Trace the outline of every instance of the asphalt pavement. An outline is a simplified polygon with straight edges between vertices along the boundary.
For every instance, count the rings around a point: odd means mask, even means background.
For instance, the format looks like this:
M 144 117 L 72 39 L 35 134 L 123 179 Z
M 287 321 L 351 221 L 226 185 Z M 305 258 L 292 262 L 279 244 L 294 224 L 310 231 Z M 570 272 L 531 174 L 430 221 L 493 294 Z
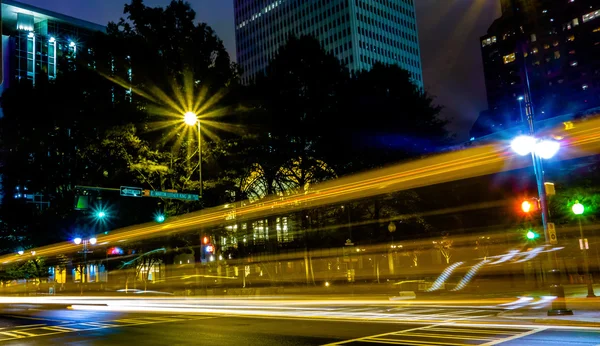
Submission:
M 74 310 L 65 305 L 30 305 L 15 304 L 2 307 L 0 314 L 0 345 L 222 345 L 375 345 L 543 345 L 600 345 L 600 328 L 564 327 L 498 319 L 488 310 L 463 310 L 452 308 L 411 307 L 351 306 L 337 308 L 346 309 L 348 313 L 365 314 L 365 318 L 347 319 L 343 320 L 328 316 L 332 310 L 324 310 L 320 315 L 296 317 L 234 316 L 216 313 L 210 314 L 185 313 L 123 312 L 85 310 Z M 438 316 L 434 322 L 428 317 L 433 315 Z M 398 315 L 398 319 L 388 318 Z M 380 318 L 383 313 L 387 318 Z

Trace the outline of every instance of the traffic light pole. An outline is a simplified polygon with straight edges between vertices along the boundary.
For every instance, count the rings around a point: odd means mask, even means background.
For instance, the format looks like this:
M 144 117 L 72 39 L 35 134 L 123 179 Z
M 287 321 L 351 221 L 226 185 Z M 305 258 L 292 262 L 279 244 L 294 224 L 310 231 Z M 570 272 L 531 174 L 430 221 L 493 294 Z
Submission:
M 593 287 L 593 282 L 592 277 L 589 271 L 589 263 L 587 247 L 585 241 L 583 229 L 581 221 L 581 215 L 578 216 L 578 221 L 580 233 L 581 244 L 584 257 L 584 267 L 586 275 L 587 287 L 588 293 L 587 297 L 592 298 L 596 297 Z
M 548 312 L 548 316 L 573 315 L 572 310 L 567 309 L 565 299 L 564 288 L 561 284 L 561 276 L 557 260 L 552 258 L 551 252 L 548 252 L 548 262 L 551 266 L 550 275 L 550 293 L 556 297 L 552 302 L 552 307 Z M 532 162 L 535 175 L 541 212 L 545 243 L 547 247 L 551 245 L 548 229 L 549 216 L 548 201 L 545 184 L 543 164 L 541 158 L 536 154 L 535 150 L 532 150 Z M 523 63 L 526 86 L 525 95 L 524 95 L 528 127 L 530 135 L 535 138 L 534 115 L 535 115 L 532 98 L 530 83 L 526 61 L 524 53 L 523 54 Z M 521 51 L 525 52 L 525 48 Z

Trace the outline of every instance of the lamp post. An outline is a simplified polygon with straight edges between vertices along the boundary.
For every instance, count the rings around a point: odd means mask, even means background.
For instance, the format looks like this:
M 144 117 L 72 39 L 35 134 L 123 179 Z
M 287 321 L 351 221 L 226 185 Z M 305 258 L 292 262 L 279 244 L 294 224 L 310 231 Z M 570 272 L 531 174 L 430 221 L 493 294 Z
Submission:
M 185 113 L 183 119 L 185 123 L 190 126 L 197 125 L 198 147 L 198 153 L 199 166 L 198 168 L 200 189 L 199 194 L 202 198 L 203 193 L 202 170 L 201 163 L 202 165 L 202 153 L 201 148 L 202 150 L 201 127 L 200 122 L 197 115 L 193 112 L 190 111 Z
M 522 109 L 522 102 L 524 99 L 524 97 L 523 96 L 519 96 L 517 99 L 519 104 L 519 111 L 520 115 L 521 123 L 524 123 L 524 121 Z
M 580 242 L 583 253 L 584 259 L 584 266 L 586 277 L 588 294 L 587 297 L 592 298 L 596 297 L 593 288 L 593 281 L 591 275 L 589 271 L 589 264 L 587 248 L 587 244 L 585 244 L 584 232 L 583 231 L 581 219 L 584 212 L 585 208 L 581 203 L 577 202 L 572 206 L 572 212 L 577 215 L 580 233 Z
M 560 145 L 558 141 L 533 138 L 534 130 L 532 113 L 528 112 L 528 121 L 530 136 L 520 136 L 514 139 L 511 144 L 512 150 L 520 156 L 531 155 L 534 172 L 535 175 L 544 233 L 545 244 L 550 246 L 550 239 L 548 229 L 549 214 L 547 196 L 544 181 L 544 173 L 542 159 L 550 159 L 559 151 Z M 548 259 L 551 266 L 552 266 L 551 273 L 552 282 L 550 288 L 551 292 L 559 298 L 552 302 L 552 309 L 548 311 L 548 316 L 567 315 L 573 315 L 572 311 L 566 308 L 564 300 L 564 289 L 560 283 L 560 272 L 555 266 L 549 251 L 548 254 Z
M 87 277 L 87 255 L 88 253 L 92 253 L 94 251 L 88 250 L 88 245 L 95 245 L 97 241 L 96 237 L 92 237 L 88 239 L 83 239 L 79 237 L 76 238 L 72 241 L 77 245 L 82 245 L 83 249 L 80 251 L 78 251 L 78 253 L 82 253 L 84 257 L 84 266 L 82 271 L 81 290 L 81 294 L 83 294 L 83 286 L 86 281 Z

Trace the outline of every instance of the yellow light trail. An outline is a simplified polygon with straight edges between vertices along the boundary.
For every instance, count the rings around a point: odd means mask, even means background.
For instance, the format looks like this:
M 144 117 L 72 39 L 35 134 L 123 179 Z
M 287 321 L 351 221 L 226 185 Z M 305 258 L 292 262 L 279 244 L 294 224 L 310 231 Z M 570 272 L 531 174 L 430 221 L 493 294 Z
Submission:
M 209 227 L 227 222 L 233 212 L 236 219 L 266 217 L 278 214 L 284 210 L 299 210 L 340 203 L 358 198 L 362 198 L 425 186 L 523 168 L 531 165 L 531 157 L 518 157 L 511 152 L 506 143 L 492 145 L 485 145 L 443 154 L 427 158 L 399 164 L 386 168 L 358 174 L 315 185 L 312 191 L 282 197 L 278 196 L 267 198 L 252 204 L 247 201 L 236 203 L 234 207 L 228 205 L 210 208 L 173 218 L 163 224 L 149 223 L 131 226 L 116 230 L 107 235 L 97 235 L 98 245 L 105 245 L 194 230 L 203 227 Z M 559 129 L 538 134 L 541 136 L 562 137 L 563 149 L 558 159 L 569 159 L 592 155 L 600 152 L 600 118 L 575 123 L 566 130 L 564 126 Z M 76 252 L 80 247 L 70 242 L 64 242 L 31 250 L 38 256 L 51 256 L 59 254 Z M 0 257 L 0 263 L 6 264 L 25 259 L 31 255 L 10 254 Z

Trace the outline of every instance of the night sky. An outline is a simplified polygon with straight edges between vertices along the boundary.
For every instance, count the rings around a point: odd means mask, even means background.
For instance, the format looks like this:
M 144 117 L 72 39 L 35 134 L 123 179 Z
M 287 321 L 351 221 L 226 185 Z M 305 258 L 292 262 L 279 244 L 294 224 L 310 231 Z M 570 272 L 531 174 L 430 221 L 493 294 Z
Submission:
M 453 119 L 450 130 L 457 133 L 458 140 L 467 140 L 468 132 L 479 112 L 487 107 L 479 45 L 479 37 L 484 35 L 492 21 L 499 16 L 499 0 L 416 0 L 425 87 L 429 93 L 437 96 L 436 102 L 445 107 L 444 116 Z M 19 0 L 26 3 L 101 24 L 116 21 L 121 17 L 125 0 Z M 235 59 L 235 42 L 233 18 L 233 0 L 189 0 L 197 14 L 197 18 L 211 25 L 219 36 L 223 40 L 233 59 Z M 169 0 L 145 0 L 148 6 L 165 6 Z

